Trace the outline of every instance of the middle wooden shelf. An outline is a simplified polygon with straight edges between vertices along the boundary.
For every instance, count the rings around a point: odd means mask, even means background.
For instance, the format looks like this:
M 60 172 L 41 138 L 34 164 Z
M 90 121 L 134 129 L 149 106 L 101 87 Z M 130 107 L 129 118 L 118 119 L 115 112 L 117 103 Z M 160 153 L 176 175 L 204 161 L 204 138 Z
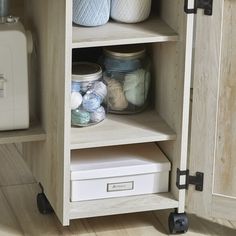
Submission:
M 128 44 L 153 43 L 158 42 L 177 41 L 179 37 L 177 33 L 171 28 L 162 20 L 158 16 L 154 16 L 146 21 L 136 24 L 127 24 L 110 21 L 105 25 L 98 27 L 90 27 L 74 26 L 72 35 L 72 48 L 76 48 L 95 47 L 115 45 Z
M 147 110 L 141 113 L 133 115 L 115 115 L 109 114 L 106 119 L 102 122 L 96 125 L 84 128 L 71 127 L 71 150 L 107 146 L 119 145 L 161 141 L 174 140 L 176 139 L 176 135 L 174 131 L 168 126 L 164 120 L 159 117 L 156 111 L 152 110 Z

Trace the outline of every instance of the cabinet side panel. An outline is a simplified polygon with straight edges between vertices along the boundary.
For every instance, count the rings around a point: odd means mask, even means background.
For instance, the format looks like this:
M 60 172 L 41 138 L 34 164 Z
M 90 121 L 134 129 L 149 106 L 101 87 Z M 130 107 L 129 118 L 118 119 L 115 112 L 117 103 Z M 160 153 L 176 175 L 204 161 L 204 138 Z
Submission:
M 175 184 L 176 180 L 176 169 L 186 167 L 187 154 L 183 149 L 183 143 L 187 148 L 187 141 L 183 134 L 183 115 L 186 119 L 188 116 L 188 105 L 185 106 L 186 110 L 183 112 L 184 107 L 183 105 L 184 99 L 183 101 L 184 95 L 188 100 L 189 94 L 188 87 L 189 81 L 185 82 L 185 59 L 186 37 L 186 25 L 187 19 L 183 9 L 183 1 L 179 0 L 175 1 L 167 0 L 161 2 L 161 18 L 172 27 L 179 35 L 180 40 L 178 42 L 158 44 L 154 44 L 154 56 L 156 75 L 156 95 L 155 102 L 156 109 L 160 115 L 171 127 L 177 134 L 177 140 L 173 142 L 166 142 L 160 143 L 161 149 L 165 152 L 172 162 L 171 191 L 176 198 L 180 200 L 181 206 L 183 208 L 185 190 L 178 191 Z
M 42 184 L 45 193 L 60 220 L 64 224 L 68 224 L 69 220 L 66 209 L 69 199 L 69 146 L 65 141 L 65 135 L 69 132 L 65 127 L 65 119 L 67 119 L 65 109 L 65 100 L 67 99 L 65 91 L 65 81 L 66 71 L 65 67 L 66 59 L 66 41 L 65 37 L 66 33 L 65 23 L 66 5 L 66 0 L 27 0 L 25 4 L 27 14 L 27 21 L 31 30 L 36 35 L 36 55 L 38 67 L 38 73 L 39 85 L 38 90 L 40 90 L 41 121 L 47 135 L 46 142 L 26 144 L 24 147 L 25 159 L 37 180 Z M 63 158 L 68 155 L 67 159 Z

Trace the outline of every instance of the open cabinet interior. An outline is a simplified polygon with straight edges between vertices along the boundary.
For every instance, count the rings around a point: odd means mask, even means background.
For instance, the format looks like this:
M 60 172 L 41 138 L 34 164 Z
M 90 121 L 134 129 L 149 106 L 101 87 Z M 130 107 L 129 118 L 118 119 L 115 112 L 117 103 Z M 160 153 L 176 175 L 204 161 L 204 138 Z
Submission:
M 183 13 L 183 0 L 170 0 L 154 1 L 150 18 L 142 23 L 132 24 L 117 23 L 111 20 L 104 26 L 96 27 L 80 27 L 72 24 L 72 0 L 40 0 L 24 0 L 25 23 L 26 27 L 33 32 L 36 42 L 37 57 L 39 69 L 35 72 L 37 74 L 39 97 L 39 113 L 42 126 L 47 136 L 46 141 L 24 144 L 25 159 L 37 180 L 42 186 L 46 196 L 63 225 L 68 225 L 70 219 L 144 211 L 172 208 L 178 208 L 178 212 L 184 212 L 185 190 L 179 190 L 176 186 L 176 168 L 186 169 L 187 153 L 188 111 L 189 102 L 190 76 L 185 68 L 187 59 L 191 58 L 191 52 L 186 52 L 186 38 L 187 16 Z M 125 115 L 108 114 L 105 120 L 97 125 L 83 128 L 71 127 L 71 89 L 72 63 L 79 60 L 84 60 L 83 55 L 95 55 L 94 51 L 101 52 L 104 46 L 139 44 L 146 46 L 151 62 L 151 99 L 148 108 L 137 114 Z M 169 192 L 161 193 L 76 202 L 71 202 L 71 153 L 77 150 L 112 147 L 127 145 L 142 144 L 145 143 L 156 143 L 171 163 L 171 169 L 169 181 Z

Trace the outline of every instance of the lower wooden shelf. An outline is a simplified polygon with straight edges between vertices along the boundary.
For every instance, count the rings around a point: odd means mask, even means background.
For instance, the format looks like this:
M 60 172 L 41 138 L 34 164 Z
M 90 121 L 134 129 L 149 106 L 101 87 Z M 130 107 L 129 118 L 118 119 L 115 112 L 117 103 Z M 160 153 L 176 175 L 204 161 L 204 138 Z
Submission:
M 79 202 L 70 202 L 70 211 L 69 215 L 70 219 L 86 218 L 91 217 L 119 214 L 156 210 L 177 208 L 179 204 L 175 199 L 171 193 L 161 193 L 157 194 L 153 194 L 143 195 L 124 197 L 104 199 L 87 201 Z
M 112 146 L 119 145 L 161 141 L 174 140 L 176 139 L 176 135 L 174 131 L 166 124 L 166 122 L 159 117 L 156 111 L 152 110 L 148 110 L 141 113 L 132 115 L 113 115 L 109 114 L 105 120 L 99 124 L 93 126 L 81 128 L 71 128 L 71 150 L 86 148 L 100 147 L 105 146 Z
M 39 124 L 32 124 L 29 129 L 13 131 L 0 131 L 0 144 L 20 143 L 27 142 L 38 141 L 42 141 L 46 139 L 46 134 L 42 128 Z

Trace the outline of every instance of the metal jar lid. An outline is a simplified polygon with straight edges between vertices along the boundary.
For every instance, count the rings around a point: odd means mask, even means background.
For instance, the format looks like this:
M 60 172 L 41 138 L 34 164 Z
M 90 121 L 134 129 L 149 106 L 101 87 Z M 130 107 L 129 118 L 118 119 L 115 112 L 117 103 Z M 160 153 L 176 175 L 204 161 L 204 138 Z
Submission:
M 100 79 L 102 76 L 102 70 L 100 66 L 98 64 L 86 62 L 76 62 L 78 63 L 73 63 L 72 68 L 72 80 L 75 81 L 81 82 L 84 81 L 94 81 Z
M 144 46 L 140 45 L 124 45 L 126 46 L 122 46 L 108 47 L 104 48 L 104 54 L 113 58 L 120 59 L 136 59 L 144 57 L 146 53 L 146 50 Z

